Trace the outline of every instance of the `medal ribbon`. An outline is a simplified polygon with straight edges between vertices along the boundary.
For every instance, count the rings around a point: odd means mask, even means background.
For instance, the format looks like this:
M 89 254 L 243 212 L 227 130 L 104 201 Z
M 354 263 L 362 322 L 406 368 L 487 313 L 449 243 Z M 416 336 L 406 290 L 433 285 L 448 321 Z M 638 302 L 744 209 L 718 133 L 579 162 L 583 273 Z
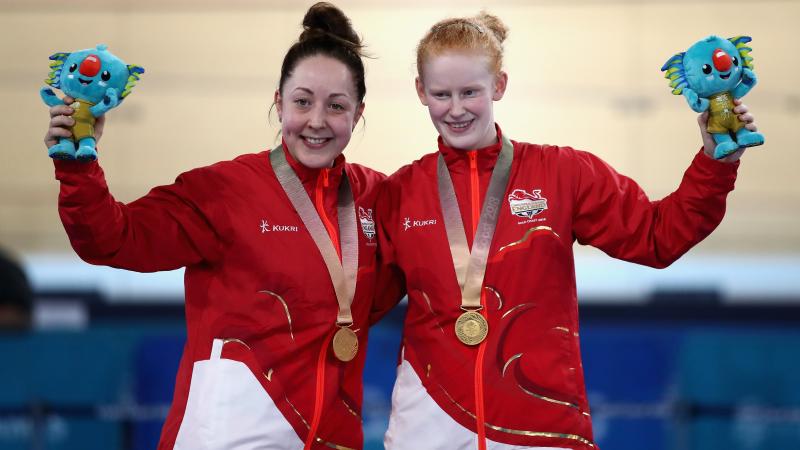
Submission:
M 503 135 L 502 147 L 491 176 L 489 185 L 482 208 L 471 252 L 468 245 L 465 232 L 451 177 L 443 156 L 439 153 L 437 172 L 439 196 L 454 267 L 461 292 L 462 300 L 461 306 L 465 309 L 477 309 L 481 307 L 480 296 L 489 252 L 496 226 L 503 197 L 507 188 L 513 156 L 513 144 Z
M 353 196 L 346 170 L 343 174 L 338 191 L 338 221 L 340 234 L 342 258 L 341 263 L 333 243 L 300 180 L 286 159 L 282 145 L 270 151 L 270 162 L 278 180 L 316 245 L 327 267 L 336 295 L 339 307 L 337 317 L 337 325 L 347 326 L 353 323 L 351 307 L 355 292 L 358 257 L 358 241 L 355 209 Z

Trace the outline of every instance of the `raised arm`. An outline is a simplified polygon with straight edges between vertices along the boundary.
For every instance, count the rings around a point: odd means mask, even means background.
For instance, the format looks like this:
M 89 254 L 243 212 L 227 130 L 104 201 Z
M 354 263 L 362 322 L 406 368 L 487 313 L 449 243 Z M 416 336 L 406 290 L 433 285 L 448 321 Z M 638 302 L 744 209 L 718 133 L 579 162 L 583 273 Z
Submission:
M 61 183 L 59 198 L 59 214 L 72 246 L 80 257 L 90 263 L 146 272 L 169 270 L 205 262 L 212 262 L 219 257 L 221 239 L 216 235 L 211 218 L 206 215 L 201 204 L 194 200 L 192 191 L 201 188 L 199 174 L 191 172 L 180 176 L 174 184 L 155 188 L 145 196 L 129 204 L 118 203 L 108 190 L 102 169 L 97 162 L 88 163 L 55 160 L 56 177 Z
M 725 212 L 727 194 L 733 189 L 738 164 L 728 164 L 716 161 L 699 152 L 695 157 L 676 191 L 659 201 L 650 201 L 639 185 L 629 178 L 619 174 L 592 154 L 578 153 L 579 178 L 573 227 L 575 237 L 579 243 L 594 246 L 615 258 L 659 268 L 668 266 L 711 233 L 721 221 Z
M 741 149 L 718 161 L 713 158 L 715 141 L 706 130 L 708 112 L 698 116 L 698 125 L 704 147 L 696 155 L 676 191 L 661 200 L 650 201 L 642 189 L 631 179 L 619 174 L 598 158 L 588 153 L 577 152 L 578 184 L 576 190 L 576 205 L 573 226 L 575 237 L 582 244 L 592 245 L 617 258 L 659 268 L 668 266 L 711 233 L 720 224 L 725 212 L 727 195 L 734 187 L 740 158 L 746 149 Z M 753 117 L 746 106 L 736 99 L 734 111 L 749 130 L 757 131 Z
M 212 219 L 204 212 L 207 208 L 200 193 L 216 188 L 206 169 L 199 169 L 180 176 L 173 185 L 157 187 L 140 199 L 126 205 L 116 201 L 109 191 L 103 171 L 97 162 L 88 162 L 54 160 L 56 178 L 61 182 L 58 204 L 59 214 L 72 246 L 81 258 L 90 263 L 146 272 L 173 269 L 189 265 L 212 261 L 219 257 L 221 241 L 215 232 Z M 73 123 L 71 107 L 61 104 L 51 108 L 51 119 L 44 144 L 50 146 L 59 139 L 71 135 L 68 127 Z M 103 121 L 98 121 L 96 137 L 102 136 Z

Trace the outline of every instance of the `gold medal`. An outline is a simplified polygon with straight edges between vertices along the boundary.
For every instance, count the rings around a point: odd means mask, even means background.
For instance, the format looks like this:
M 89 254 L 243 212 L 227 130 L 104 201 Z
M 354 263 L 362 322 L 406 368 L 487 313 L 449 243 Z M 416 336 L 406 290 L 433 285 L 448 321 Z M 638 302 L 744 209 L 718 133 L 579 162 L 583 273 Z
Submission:
M 352 360 L 356 355 L 358 351 L 358 339 L 355 333 L 350 328 L 344 327 L 340 327 L 333 337 L 333 348 L 335 356 L 341 361 L 348 362 Z
M 501 136 L 502 146 L 493 169 L 477 226 L 472 230 L 474 238 L 471 248 L 467 240 L 457 199 L 449 170 L 442 153 L 438 154 L 437 171 L 436 176 L 440 203 L 457 283 L 461 294 L 461 307 L 465 312 L 459 316 L 455 324 L 455 332 L 459 340 L 466 345 L 473 346 L 479 344 L 485 340 L 488 333 L 488 321 L 478 312 L 485 304 L 482 300 L 487 262 L 500 211 L 497 205 L 502 204 L 508 186 L 514 151 L 513 145 L 507 137 Z
M 282 145 L 272 150 L 269 155 L 270 163 L 277 179 L 302 221 L 318 249 L 327 268 L 338 305 L 336 323 L 339 327 L 332 339 L 333 350 L 336 358 L 344 362 L 352 361 L 358 351 L 358 339 L 354 331 L 346 327 L 353 323 L 351 307 L 356 292 L 359 246 L 354 197 L 348 176 L 343 172 L 337 196 L 337 205 L 341 251 L 338 252 L 315 207 L 306 193 L 302 183 L 288 161 Z
M 485 318 L 480 314 L 474 311 L 467 311 L 460 315 L 455 324 L 455 331 L 458 338 L 461 342 L 467 345 L 476 345 L 482 342 L 486 337 L 488 333 L 488 324 Z

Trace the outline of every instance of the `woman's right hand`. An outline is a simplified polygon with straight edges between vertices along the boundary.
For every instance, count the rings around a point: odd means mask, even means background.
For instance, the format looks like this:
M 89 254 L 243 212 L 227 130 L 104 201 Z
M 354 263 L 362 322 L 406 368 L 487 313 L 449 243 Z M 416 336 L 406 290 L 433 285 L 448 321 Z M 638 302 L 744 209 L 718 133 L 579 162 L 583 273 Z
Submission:
M 50 108 L 49 112 L 51 117 L 48 129 L 44 139 L 44 143 L 48 149 L 59 142 L 60 138 L 68 138 L 72 136 L 70 128 L 75 122 L 71 116 L 75 112 L 70 106 L 74 101 L 73 97 L 65 96 L 63 100 L 64 105 L 58 105 Z M 100 116 L 102 117 L 97 118 L 94 127 L 94 137 L 96 141 L 99 141 L 102 135 L 105 121 L 105 115 Z

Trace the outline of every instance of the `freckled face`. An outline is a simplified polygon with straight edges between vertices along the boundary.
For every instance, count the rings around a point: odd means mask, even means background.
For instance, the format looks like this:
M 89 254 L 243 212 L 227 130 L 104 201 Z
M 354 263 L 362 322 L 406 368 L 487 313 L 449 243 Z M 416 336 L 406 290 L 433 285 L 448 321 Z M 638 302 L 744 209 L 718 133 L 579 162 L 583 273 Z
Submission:
M 431 120 L 446 144 L 451 147 L 464 150 L 470 150 L 485 147 L 494 144 L 497 138 L 494 122 L 492 102 L 502 99 L 507 83 L 507 76 L 504 72 L 494 73 L 489 70 L 490 65 L 488 56 L 477 53 L 447 52 L 430 58 L 424 62 L 421 76 L 416 81 L 417 93 L 422 104 L 428 107 Z
M 353 77 L 347 66 L 335 59 L 320 54 L 300 60 L 293 72 L 286 80 L 282 89 L 275 92 L 275 100 L 283 137 L 289 152 L 297 161 L 310 168 L 330 167 L 349 142 L 354 128 L 363 113 L 364 104 L 357 99 Z

